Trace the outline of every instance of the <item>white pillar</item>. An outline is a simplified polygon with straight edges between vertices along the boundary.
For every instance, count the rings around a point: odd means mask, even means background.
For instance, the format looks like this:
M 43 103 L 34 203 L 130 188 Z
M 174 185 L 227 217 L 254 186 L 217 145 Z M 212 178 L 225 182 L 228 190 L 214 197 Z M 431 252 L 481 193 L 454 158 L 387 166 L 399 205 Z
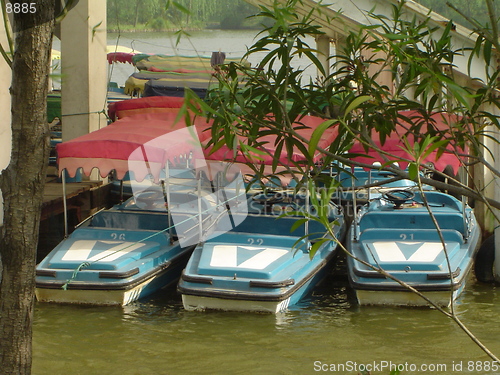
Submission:
M 0 119 L 0 172 L 7 167 L 10 161 L 11 147 L 11 98 L 9 90 L 12 78 L 12 72 L 10 67 L 0 54 Z M 2 12 L 0 12 L 0 39 L 0 44 L 8 51 L 8 46 L 6 34 L 3 24 Z M 3 200 L 0 193 L 0 226 L 3 222 Z
M 477 201 L 473 209 L 480 226 L 486 234 L 495 233 L 495 251 L 494 276 L 500 283 L 500 228 L 495 229 L 500 223 L 494 219 L 486 205 Z M 482 164 L 479 163 L 473 167 L 474 185 L 487 197 L 499 201 L 500 199 L 500 180 Z M 487 147 L 482 152 L 486 161 L 496 169 L 500 171 L 500 145 L 489 137 L 495 139 L 499 139 L 500 133 L 494 126 L 489 126 L 486 131 L 488 132 L 485 136 L 481 136 L 479 140 Z M 500 112 L 494 105 L 485 105 L 483 110 L 498 116 Z M 500 210 L 494 209 L 496 215 L 500 217 Z
M 494 221 L 492 225 L 495 236 L 495 251 L 494 274 L 496 280 L 500 283 L 500 230 L 498 221 Z M 492 163 L 495 169 L 500 171 L 500 145 L 496 141 L 488 140 L 489 146 L 493 154 L 494 160 Z M 491 185 L 490 191 L 494 191 L 492 195 L 487 195 L 500 202 L 500 180 L 490 173 Z M 491 126 L 493 134 L 496 140 L 500 139 L 500 132 L 495 127 Z M 500 115 L 498 108 L 496 106 L 490 105 L 490 112 L 495 115 Z M 495 209 L 496 216 L 500 216 L 500 210 Z
M 323 82 L 325 78 L 329 76 L 330 72 L 330 48 L 331 38 L 327 35 L 321 35 L 316 38 L 316 48 L 318 52 L 317 57 L 323 67 L 325 74 L 324 76 L 319 70 L 317 73 L 318 78 L 320 82 Z
M 107 124 L 105 115 L 99 112 L 106 110 L 107 78 L 107 70 L 106 47 L 107 43 L 106 24 L 106 1 L 100 0 L 80 0 L 76 6 L 69 12 L 61 24 L 61 32 L 62 92 L 63 142 L 98 129 Z
M 344 50 L 346 45 L 346 41 L 345 36 L 342 35 L 336 32 L 334 40 L 333 38 L 334 50 L 334 55 L 342 55 L 346 52 Z M 340 62 L 338 58 L 333 59 L 335 60 L 330 60 L 330 65 L 333 65 L 335 62 L 335 66 L 336 72 L 332 72 L 339 75 L 336 77 L 340 78 L 347 73 L 345 73 L 345 69 L 346 67 L 345 62 L 341 61 Z M 339 70 L 343 70 L 343 72 L 339 74 Z

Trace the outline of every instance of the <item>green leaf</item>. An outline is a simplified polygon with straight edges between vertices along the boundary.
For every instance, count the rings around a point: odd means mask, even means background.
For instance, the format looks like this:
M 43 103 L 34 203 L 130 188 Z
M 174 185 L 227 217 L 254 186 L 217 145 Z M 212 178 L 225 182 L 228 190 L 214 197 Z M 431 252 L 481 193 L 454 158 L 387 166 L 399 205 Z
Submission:
M 489 66 L 491 61 L 492 51 L 493 44 L 492 43 L 490 40 L 485 40 L 483 48 L 483 51 L 484 59 L 487 65 Z
M 417 180 L 418 174 L 419 171 L 418 166 L 416 163 L 412 162 L 413 163 L 409 163 L 408 168 L 408 174 L 410 179 L 414 181 Z
M 192 13 L 188 10 L 188 9 L 178 2 L 176 1 L 171 1 L 172 5 L 180 11 L 188 15 Z
M 308 149 L 309 155 L 312 159 L 313 158 L 316 152 L 317 146 L 325 131 L 335 123 L 335 120 L 327 120 L 319 125 L 313 132 L 313 133 L 309 142 Z
M 362 104 L 372 99 L 372 97 L 367 95 L 363 95 L 363 96 L 356 97 L 348 106 L 345 111 L 346 114 L 348 114 L 359 107 Z
M 302 225 L 308 221 L 310 220 L 306 218 L 302 218 L 304 219 L 299 219 L 296 221 L 295 221 L 290 230 L 290 232 L 294 232 L 297 229 Z
M 309 254 L 310 259 L 312 259 L 321 246 L 326 242 L 331 241 L 331 239 L 323 238 L 316 240 L 316 242 L 314 242 L 310 249 Z

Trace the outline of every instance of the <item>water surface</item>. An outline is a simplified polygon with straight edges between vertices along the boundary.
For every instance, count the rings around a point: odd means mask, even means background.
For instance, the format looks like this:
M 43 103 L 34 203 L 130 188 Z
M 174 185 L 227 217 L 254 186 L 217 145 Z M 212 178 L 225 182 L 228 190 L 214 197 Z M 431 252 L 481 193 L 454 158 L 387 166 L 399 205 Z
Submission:
M 352 292 L 342 277 L 329 277 L 304 304 L 279 315 L 223 312 L 188 312 L 183 310 L 180 298 L 174 290 L 163 291 L 150 298 L 122 308 L 37 304 L 35 314 L 33 375 L 72 374 L 272 374 L 303 374 L 324 373 L 323 369 L 336 369 L 328 373 L 357 374 L 353 366 L 374 366 L 373 374 L 389 374 L 389 365 L 412 366 L 418 371 L 403 371 L 402 374 L 458 374 L 464 372 L 471 374 L 499 374 L 500 371 L 479 371 L 479 366 L 487 365 L 490 360 L 462 331 L 457 325 L 435 310 L 418 308 L 360 307 L 355 303 Z M 478 337 L 498 355 L 500 350 L 500 296 L 497 289 L 475 283 L 472 279 L 456 307 L 458 315 Z M 422 366 L 432 366 L 445 371 L 421 371 Z M 455 371 L 461 362 L 463 371 Z

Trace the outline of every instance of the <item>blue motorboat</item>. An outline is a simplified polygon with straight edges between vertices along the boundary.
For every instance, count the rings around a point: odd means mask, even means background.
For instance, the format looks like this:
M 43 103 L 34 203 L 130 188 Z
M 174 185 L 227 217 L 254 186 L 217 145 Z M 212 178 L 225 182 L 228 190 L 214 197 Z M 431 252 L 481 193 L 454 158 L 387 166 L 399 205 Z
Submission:
M 312 206 L 304 195 L 299 195 L 292 190 L 276 192 L 250 190 L 247 196 L 248 212 L 244 217 L 238 218 L 233 215 L 232 220 L 240 223 L 230 231 L 201 244 L 195 249 L 179 282 L 178 289 L 182 295 L 183 305 L 188 310 L 200 310 L 211 309 L 237 311 L 280 312 L 297 303 L 324 277 L 328 270 L 327 266 L 337 253 L 338 244 L 321 223 L 311 220 L 295 229 L 298 220 L 305 219 L 299 212 L 305 208 L 312 213 Z M 328 209 L 330 225 L 337 240 L 342 240 L 345 230 L 343 215 L 337 206 L 330 202 Z M 317 251 L 311 254 L 311 246 L 319 241 Z
M 175 212 L 175 223 L 172 222 L 172 214 L 165 208 L 168 204 L 162 187 L 150 188 L 139 193 L 125 202 L 110 209 L 100 211 L 83 222 L 65 239 L 43 259 L 36 269 L 36 296 L 38 301 L 103 305 L 125 305 L 177 282 L 196 244 L 202 236 L 212 228 L 215 218 L 212 210 L 216 205 L 209 193 L 202 195 L 189 185 L 182 190 L 178 188 L 169 194 L 170 201 L 182 206 L 182 215 Z
M 356 216 L 348 234 L 347 248 L 353 257 L 347 257 L 349 282 L 355 291 L 360 304 L 419 306 L 428 305 L 427 301 L 396 281 L 377 271 L 381 269 L 390 275 L 418 290 L 439 306 L 448 306 L 459 296 L 465 286 L 481 236 L 478 224 L 471 208 L 464 203 L 449 195 L 434 191 L 416 192 L 406 189 L 387 191 L 363 207 Z M 426 201 L 439 226 L 438 230 L 426 206 Z

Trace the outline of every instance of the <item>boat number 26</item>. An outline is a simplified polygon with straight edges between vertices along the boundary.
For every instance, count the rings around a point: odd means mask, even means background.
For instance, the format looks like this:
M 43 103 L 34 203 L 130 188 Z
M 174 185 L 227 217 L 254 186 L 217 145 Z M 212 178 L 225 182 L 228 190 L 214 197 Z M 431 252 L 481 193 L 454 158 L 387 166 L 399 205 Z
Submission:
M 111 238 L 114 240 L 119 240 L 124 241 L 125 239 L 125 233 L 111 233 Z
M 248 241 L 250 245 L 256 244 L 257 245 L 262 245 L 264 241 L 262 238 L 255 238 L 257 239 L 252 238 L 248 238 Z
M 401 236 L 400 237 L 403 241 L 409 239 L 409 240 L 413 240 L 414 238 L 414 234 L 412 233 L 407 234 L 403 233 L 399 235 Z

